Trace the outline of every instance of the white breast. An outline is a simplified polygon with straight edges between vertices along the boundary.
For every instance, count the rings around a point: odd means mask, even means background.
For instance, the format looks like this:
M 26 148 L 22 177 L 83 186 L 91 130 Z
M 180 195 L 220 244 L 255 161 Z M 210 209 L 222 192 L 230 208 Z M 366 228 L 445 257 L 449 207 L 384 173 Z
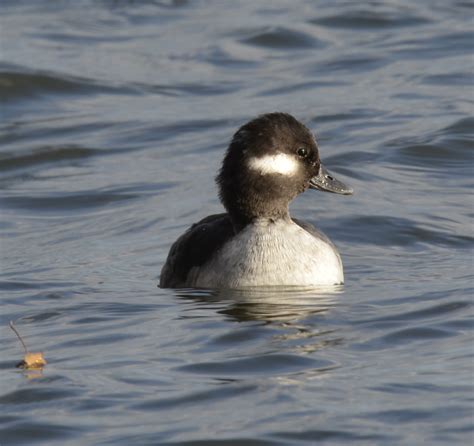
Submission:
M 189 286 L 207 288 L 235 288 L 257 286 L 273 286 L 277 285 L 302 286 L 330 285 L 343 283 L 343 272 L 342 263 L 336 250 L 324 240 L 313 236 L 293 222 L 283 221 L 275 222 L 259 221 L 253 224 L 249 225 L 230 241 L 224 245 L 211 261 L 200 267 L 196 267 L 191 270 L 188 279 Z

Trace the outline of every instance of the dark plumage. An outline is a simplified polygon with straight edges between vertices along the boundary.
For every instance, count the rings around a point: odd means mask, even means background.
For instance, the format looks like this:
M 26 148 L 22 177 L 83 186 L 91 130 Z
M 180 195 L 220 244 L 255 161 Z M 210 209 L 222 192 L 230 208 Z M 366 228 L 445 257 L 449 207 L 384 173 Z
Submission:
M 244 125 L 235 133 L 225 155 L 222 167 L 216 179 L 219 189 L 219 195 L 222 203 L 237 226 L 243 226 L 258 217 L 282 218 L 288 215 L 288 204 L 295 196 L 308 188 L 310 179 L 318 173 L 320 164 L 318 148 L 311 132 L 291 115 L 283 113 L 271 113 L 258 117 Z M 281 176 L 263 176 L 258 173 L 254 173 L 242 168 L 245 164 L 246 158 L 281 153 L 294 155 L 299 147 L 305 147 L 308 153 L 302 164 L 304 168 L 296 175 L 286 178 L 283 182 Z
M 187 276 L 191 268 L 195 266 L 200 266 L 207 262 L 214 252 L 222 247 L 226 241 L 230 239 L 235 234 L 229 214 L 214 214 L 206 217 L 200 221 L 192 225 L 172 246 L 168 255 L 167 261 L 162 269 L 160 277 L 160 288 L 173 288 L 185 286 Z

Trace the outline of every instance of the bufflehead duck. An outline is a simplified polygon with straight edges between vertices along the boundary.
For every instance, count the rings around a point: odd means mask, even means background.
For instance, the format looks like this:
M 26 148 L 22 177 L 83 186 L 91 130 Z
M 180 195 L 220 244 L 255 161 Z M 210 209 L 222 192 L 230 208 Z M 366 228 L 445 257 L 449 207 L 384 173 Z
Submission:
M 310 224 L 290 217 L 288 207 L 291 200 L 309 188 L 346 195 L 352 194 L 352 189 L 337 180 L 321 165 L 316 142 L 310 130 L 288 113 L 270 113 L 259 116 L 241 127 L 234 135 L 226 153 L 219 173 L 216 178 L 220 199 L 227 212 L 209 216 L 191 226 L 172 246 L 160 277 L 160 288 L 194 287 L 199 288 L 236 288 L 260 286 L 313 286 L 339 284 L 343 283 L 343 268 L 339 253 L 327 237 Z

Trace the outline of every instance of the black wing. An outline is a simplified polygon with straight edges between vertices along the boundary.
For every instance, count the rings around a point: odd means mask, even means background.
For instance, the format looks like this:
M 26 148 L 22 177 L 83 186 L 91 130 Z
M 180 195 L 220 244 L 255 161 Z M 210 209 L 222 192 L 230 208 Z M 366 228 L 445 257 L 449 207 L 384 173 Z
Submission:
M 172 245 L 165 264 L 162 269 L 160 277 L 160 288 L 174 288 L 186 286 L 186 280 L 189 272 L 192 267 L 202 265 L 228 240 L 234 235 L 234 230 L 228 214 L 218 214 L 209 216 L 194 224 Z

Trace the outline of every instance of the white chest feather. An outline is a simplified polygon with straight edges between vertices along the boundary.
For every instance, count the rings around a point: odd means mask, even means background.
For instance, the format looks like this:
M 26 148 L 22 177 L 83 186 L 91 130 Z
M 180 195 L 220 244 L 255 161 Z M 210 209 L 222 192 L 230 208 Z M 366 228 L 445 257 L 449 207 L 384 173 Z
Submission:
M 273 286 L 278 285 L 301 286 L 329 285 L 343 283 L 343 271 L 340 257 L 333 247 L 323 240 L 313 236 L 294 223 L 262 221 L 248 226 L 222 248 L 211 261 L 200 267 L 192 269 L 188 277 L 189 286 L 217 288 L 233 288 L 257 286 Z

